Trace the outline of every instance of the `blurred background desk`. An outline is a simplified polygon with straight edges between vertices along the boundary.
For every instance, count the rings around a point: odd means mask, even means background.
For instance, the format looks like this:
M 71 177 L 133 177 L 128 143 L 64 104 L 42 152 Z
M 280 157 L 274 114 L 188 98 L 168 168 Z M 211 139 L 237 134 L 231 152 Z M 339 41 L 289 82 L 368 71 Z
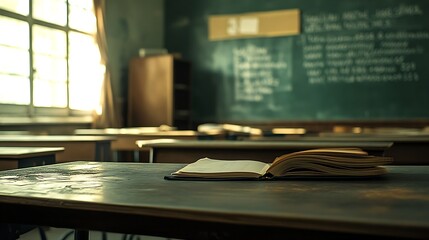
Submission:
M 50 164 L 56 163 L 56 155 L 60 152 L 64 151 L 64 147 L 51 147 L 53 148 L 45 147 L 0 147 L 0 170 L 4 170 L 20 168 Z
M 167 138 L 171 139 L 186 140 L 211 139 L 221 137 L 218 133 L 202 133 L 190 130 L 163 130 L 162 128 L 154 127 L 141 127 L 139 128 L 118 128 L 96 129 L 78 129 L 74 131 L 75 135 L 84 136 L 105 136 L 114 137 L 115 139 L 112 143 L 111 147 L 114 152 L 114 159 L 118 161 L 124 161 L 147 162 L 149 161 L 149 149 L 139 147 L 136 143 L 139 140 L 149 140 Z M 127 156 L 127 152 L 131 152 L 133 154 L 131 158 Z
M 269 163 L 279 156 L 287 153 L 315 148 L 338 147 L 358 147 L 367 151 L 371 154 L 381 155 L 393 144 L 390 142 L 343 142 L 339 141 L 335 142 L 321 141 L 313 140 L 315 141 L 234 141 L 224 140 L 202 141 L 165 139 L 163 140 L 141 140 L 136 142 L 139 147 L 150 149 L 150 162 L 167 163 L 188 163 L 193 162 L 203 157 L 208 157 L 218 159 L 247 159 L 258 160 Z
M 394 164 L 401 165 L 429 165 L 429 134 L 407 134 L 367 133 L 363 134 L 343 133 L 322 133 L 318 136 L 278 137 L 252 137 L 251 141 L 267 142 L 277 141 L 281 142 L 288 141 L 296 141 L 309 142 L 316 141 L 329 143 L 332 142 L 336 143 L 339 142 L 351 144 L 359 142 L 377 143 L 378 142 L 390 142 L 394 144 L 388 149 L 386 149 L 385 155 L 394 158 Z
M 57 162 L 64 162 L 80 160 L 95 161 L 111 161 L 111 142 L 115 139 L 114 137 L 100 136 L 79 136 L 57 135 L 0 135 L 0 146 L 7 147 L 64 147 L 64 151 L 57 154 Z

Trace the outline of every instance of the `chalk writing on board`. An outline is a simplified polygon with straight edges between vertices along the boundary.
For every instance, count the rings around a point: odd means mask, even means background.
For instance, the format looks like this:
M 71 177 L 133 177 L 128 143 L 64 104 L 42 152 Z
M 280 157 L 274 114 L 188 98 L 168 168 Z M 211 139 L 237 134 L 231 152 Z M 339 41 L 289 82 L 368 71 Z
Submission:
M 272 95 L 275 89 L 281 85 L 283 90 L 284 89 L 291 91 L 291 85 L 288 85 L 285 89 L 285 84 L 280 82 L 279 73 L 287 71 L 289 67 L 287 62 L 284 58 L 282 53 L 270 51 L 267 47 L 260 47 L 253 45 L 246 45 L 248 46 L 234 48 L 232 52 L 233 56 L 234 84 L 234 93 L 236 101 L 257 102 L 262 102 L 266 96 Z
M 403 5 L 379 9 L 370 10 L 357 10 L 332 13 L 324 13 L 308 14 L 303 16 L 303 25 L 304 33 L 301 37 L 303 44 L 303 65 L 309 84 L 322 84 L 345 83 L 355 84 L 365 82 L 415 82 L 421 80 L 418 64 L 413 60 L 425 54 L 426 49 L 417 42 L 429 39 L 429 32 L 425 29 L 415 29 L 409 30 L 396 28 L 399 23 L 408 17 L 423 15 L 423 10 L 417 5 Z M 336 34 L 328 34 L 334 32 Z

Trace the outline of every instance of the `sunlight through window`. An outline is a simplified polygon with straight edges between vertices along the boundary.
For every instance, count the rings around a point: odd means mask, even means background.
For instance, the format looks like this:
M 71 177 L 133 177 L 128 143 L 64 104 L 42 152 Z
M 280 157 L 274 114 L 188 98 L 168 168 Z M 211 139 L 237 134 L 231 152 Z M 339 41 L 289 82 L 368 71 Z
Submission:
M 100 101 L 100 93 L 105 71 L 105 67 L 102 63 L 98 46 L 96 40 L 96 20 L 92 0 L 0 0 L 0 9 L 5 10 L 5 14 L 0 13 L 0 104 L 29 105 L 30 108 L 39 108 L 66 109 L 82 111 L 89 113 L 94 110 L 99 109 Z M 18 15 L 29 15 L 27 20 Z M 68 115 L 71 111 L 66 111 Z
M 24 15 L 28 15 L 29 13 L 29 0 L 1 0 L 0 3 L 0 8 L 13 12 Z
M 41 107 L 67 107 L 67 63 L 66 58 L 67 54 L 66 41 L 66 32 L 37 25 L 33 25 L 33 58 L 34 62 L 33 66 L 34 72 L 34 90 L 33 88 L 34 105 Z
M 67 23 L 67 4 L 65 0 L 32 0 L 33 5 L 33 9 L 32 13 L 34 18 L 38 19 L 55 24 L 62 25 L 60 26 L 65 26 Z
M 30 72 L 29 43 L 29 26 L 27 22 L 22 21 L 0 16 L 0 33 L 8 33 L 6 34 L 1 34 L 0 41 L 0 103 L 25 105 L 30 103 Z
M 100 62 L 101 62 L 100 54 L 94 38 L 88 35 L 75 32 L 69 32 L 69 62 L 70 76 L 69 74 L 70 82 L 70 107 L 73 109 L 89 110 L 96 109 L 99 103 L 101 83 L 103 79 L 105 68 Z M 82 58 L 82 53 L 84 53 L 85 58 Z

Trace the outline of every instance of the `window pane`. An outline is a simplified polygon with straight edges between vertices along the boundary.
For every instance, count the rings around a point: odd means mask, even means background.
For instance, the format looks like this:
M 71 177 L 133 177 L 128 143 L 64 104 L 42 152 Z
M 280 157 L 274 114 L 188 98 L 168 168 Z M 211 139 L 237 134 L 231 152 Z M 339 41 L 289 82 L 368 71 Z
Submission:
M 33 91 L 33 101 L 35 106 L 42 107 L 67 107 L 67 82 L 66 41 L 66 32 L 36 25 L 33 26 L 33 27 L 33 44 L 34 70 L 35 68 Z
M 14 74 L 23 76 L 28 77 L 29 75 L 30 67 L 29 58 L 29 54 L 28 50 L 25 50 L 7 47 L 2 47 L 0 44 L 0 73 Z
M 74 82 L 70 83 L 69 87 L 70 93 L 70 108 L 78 110 L 93 110 L 97 108 L 100 103 L 100 79 L 92 79 L 93 81 L 87 83 L 83 82 Z
M 59 58 L 51 57 L 44 55 L 34 55 L 34 67 L 35 71 L 34 74 L 34 78 L 42 80 L 48 80 L 60 82 L 67 82 L 67 62 L 65 58 Z
M 29 13 L 29 0 L 1 0 L 0 3 L 0 8 L 13 12 L 24 15 L 28 15 Z
M 30 45 L 29 44 L 29 26 L 27 22 L 22 21 L 2 16 L 0 16 L 0 35 L 1 33 L 0 41 L 0 45 L 4 45 L 17 47 L 22 48 L 28 50 Z
M 56 24 L 63 26 L 65 26 L 67 22 L 67 8 L 66 1 L 64 0 L 33 0 L 33 17 L 37 19 Z
M 10 104 L 30 104 L 30 83 L 29 78 L 30 72 L 29 37 L 29 26 L 27 22 L 22 21 L 2 16 L 0 16 L 0 95 L 0 102 Z M 1 4 L 4 4 L 1 0 Z
M 90 33 L 95 33 L 96 31 L 96 20 L 94 12 L 93 5 L 92 1 L 85 1 L 79 0 L 81 1 L 69 1 L 69 7 L 70 11 L 69 16 L 69 26 L 74 29 Z
M 99 103 L 101 86 L 104 75 L 105 68 L 104 65 L 100 64 L 101 60 L 99 50 L 94 38 L 90 35 L 73 32 L 69 32 L 69 60 L 70 102 L 70 106 L 72 109 L 85 110 L 91 110 L 96 108 Z M 80 54 L 85 51 L 85 55 Z
M 67 107 L 67 88 L 65 83 L 60 83 L 53 81 L 34 80 L 34 88 L 33 92 L 34 96 L 34 105 L 38 107 Z
M 79 33 L 75 32 L 69 32 L 69 58 L 72 60 L 77 60 L 82 62 L 82 67 L 88 64 L 92 65 L 94 64 L 98 64 L 101 62 L 101 58 L 98 46 L 93 36 L 86 34 Z M 84 55 L 81 53 L 85 53 Z
M 0 102 L 10 104 L 30 104 L 30 83 L 29 78 L 15 76 L 5 75 L 0 74 Z
M 33 51 L 37 53 L 42 54 L 50 55 L 60 57 L 66 57 L 66 32 L 41 26 L 35 25 L 33 27 Z

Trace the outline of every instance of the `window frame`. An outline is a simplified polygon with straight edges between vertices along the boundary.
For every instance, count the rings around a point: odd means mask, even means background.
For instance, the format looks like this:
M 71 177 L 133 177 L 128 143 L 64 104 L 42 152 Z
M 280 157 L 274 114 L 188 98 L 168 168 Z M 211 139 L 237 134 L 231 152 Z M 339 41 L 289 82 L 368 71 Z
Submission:
M 73 31 L 74 32 L 90 35 L 86 32 L 69 27 L 69 18 L 70 8 L 69 1 L 65 0 L 67 7 L 67 22 L 65 26 L 58 25 L 33 18 L 32 10 L 33 8 L 33 2 L 29 0 L 29 15 L 23 15 L 0 8 L 0 15 L 6 17 L 27 22 L 29 27 L 29 54 L 28 54 L 30 66 L 29 72 L 30 88 L 30 102 L 28 105 L 12 104 L 0 103 L 0 118 L 30 118 L 45 117 L 52 117 L 56 122 L 59 118 L 64 119 L 70 118 L 76 120 L 76 117 L 81 117 L 83 122 L 88 122 L 88 117 L 92 117 L 93 111 L 89 110 L 78 110 L 70 108 L 70 83 L 69 54 L 69 32 Z M 63 108 L 57 107 L 38 107 L 34 106 L 33 93 L 34 86 L 33 85 L 35 69 L 33 69 L 34 65 L 33 52 L 33 25 L 38 25 L 66 32 L 66 43 L 67 78 L 66 82 L 67 90 L 67 106 Z

